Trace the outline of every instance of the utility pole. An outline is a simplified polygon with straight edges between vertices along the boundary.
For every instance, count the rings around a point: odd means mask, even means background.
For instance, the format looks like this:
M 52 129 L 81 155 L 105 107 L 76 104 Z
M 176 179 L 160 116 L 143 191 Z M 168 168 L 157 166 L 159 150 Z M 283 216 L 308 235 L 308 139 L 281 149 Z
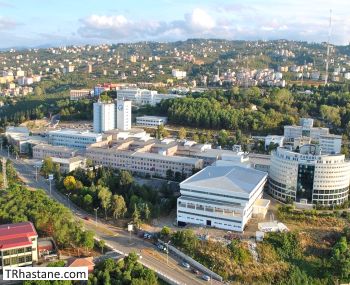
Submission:
M 8 188 L 7 174 L 6 171 L 6 159 L 4 158 L 2 158 L 2 168 L 3 184 L 3 188 L 6 189 Z
M 329 25 L 328 37 L 327 46 L 326 62 L 325 73 L 325 86 L 327 85 L 328 81 L 328 76 L 329 60 L 330 46 L 329 41 L 330 43 L 331 32 L 332 16 L 332 10 L 330 10 Z

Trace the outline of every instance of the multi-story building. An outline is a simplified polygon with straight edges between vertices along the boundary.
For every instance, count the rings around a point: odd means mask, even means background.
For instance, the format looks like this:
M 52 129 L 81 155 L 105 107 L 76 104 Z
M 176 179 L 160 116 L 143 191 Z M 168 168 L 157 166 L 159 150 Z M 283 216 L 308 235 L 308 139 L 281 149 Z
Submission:
M 307 118 L 303 118 L 301 119 L 300 120 L 300 125 L 298 126 L 284 126 L 284 136 L 287 141 L 292 141 L 296 138 L 301 137 L 309 137 L 314 140 L 319 140 L 320 136 L 323 135 L 328 135 L 329 133 L 329 128 L 313 127 L 313 119 Z
M 131 101 L 129 100 L 116 100 L 116 126 L 119 130 L 126 131 L 130 130 L 131 128 L 132 110 Z
M 38 260 L 37 248 L 38 242 L 38 235 L 32 223 L 30 222 L 21 222 L 23 223 L 11 224 L 6 224 L 0 225 L 0 251 L 1 255 L 0 264 L 0 269 L 2 270 L 7 267 L 12 266 L 29 266 Z
M 132 151 L 128 150 L 121 150 L 116 148 L 102 147 L 97 147 L 89 146 L 86 151 L 86 156 L 92 160 L 94 164 L 119 169 L 128 170 L 135 173 L 143 175 L 148 175 L 162 177 L 166 177 L 169 169 L 175 174 L 176 172 L 180 173 L 183 177 L 192 175 L 194 169 L 203 169 L 203 160 L 194 158 L 178 156 L 169 156 L 156 153 Z
M 136 123 L 137 125 L 146 126 L 153 127 L 151 126 L 156 126 L 165 125 L 167 122 L 167 117 L 155 116 L 139 116 L 141 117 L 136 117 Z
M 65 129 L 63 130 L 59 130 L 49 131 L 48 134 L 49 139 L 49 143 L 55 146 L 64 146 L 74 148 L 86 148 L 86 146 L 90 145 L 90 144 L 102 141 L 102 134 L 98 134 L 87 131 L 80 131 L 69 129 Z
M 66 158 L 70 158 L 76 156 L 77 152 L 77 149 L 67 147 L 63 146 L 54 146 L 47 144 L 38 144 L 32 148 L 33 152 L 33 158 L 36 159 L 43 159 L 47 157 Z
M 342 137 L 343 136 L 338 135 L 330 134 L 328 135 L 320 135 L 319 142 L 319 143 L 322 153 L 331 154 L 336 154 L 341 153 Z
M 52 157 L 52 161 L 55 163 L 59 164 L 60 168 L 60 172 L 64 173 L 68 173 L 78 168 L 83 168 L 83 170 L 86 166 L 86 160 L 85 158 L 80 156 L 75 156 L 77 157 L 63 158 Z
M 182 79 L 186 77 L 187 76 L 187 72 L 185 71 L 180 70 L 176 69 L 173 69 L 172 72 L 172 76 L 176 78 L 177 79 Z
M 153 90 L 142 89 L 138 88 L 133 88 L 135 89 L 123 89 L 117 90 L 117 99 L 120 100 L 128 100 L 132 101 L 132 104 L 136 106 L 147 105 L 151 105 L 153 106 L 159 103 L 163 100 L 174 98 L 179 98 L 183 97 L 181 95 L 173 94 L 158 94 L 158 92 Z
M 319 146 L 315 145 L 305 145 L 300 147 L 300 151 L 296 152 L 285 148 L 279 148 L 272 152 L 271 161 L 269 172 L 269 191 L 272 196 L 283 201 L 289 200 L 311 204 L 319 204 L 324 205 L 341 204 L 347 201 L 348 197 L 350 177 L 350 162 L 345 160 L 345 156 L 341 154 L 331 155 L 321 153 Z
M 242 232 L 246 224 L 253 214 L 265 215 L 270 201 L 261 199 L 263 193 L 263 189 L 267 178 L 267 173 L 250 168 L 235 166 L 209 166 L 179 184 L 181 195 L 177 201 L 177 219 L 178 225 L 195 224 Z
M 91 90 L 87 89 L 81 89 L 79 90 L 70 90 L 70 100 L 78 100 L 88 98 L 90 98 L 91 94 Z
M 103 102 L 100 101 L 93 104 L 93 129 L 95 133 L 99 133 L 107 131 L 112 130 L 115 128 L 115 121 L 116 123 L 115 116 L 116 113 L 115 108 L 115 103 L 111 103 Z

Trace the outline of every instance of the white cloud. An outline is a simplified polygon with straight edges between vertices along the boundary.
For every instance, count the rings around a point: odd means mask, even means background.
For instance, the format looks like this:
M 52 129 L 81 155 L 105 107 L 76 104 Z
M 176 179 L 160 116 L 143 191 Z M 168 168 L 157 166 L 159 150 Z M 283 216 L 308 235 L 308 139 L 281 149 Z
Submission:
M 312 8 L 315 13 L 310 14 L 310 3 L 306 4 L 301 0 L 296 0 L 292 3 L 282 3 L 276 0 L 271 0 L 268 5 L 257 2 L 250 4 L 235 4 L 209 9 L 194 8 L 190 13 L 185 13 L 182 19 L 170 21 L 148 20 L 134 20 L 123 15 L 93 15 L 80 20 L 81 24 L 78 33 L 84 38 L 118 41 L 161 40 L 179 40 L 192 37 L 238 39 L 254 40 L 259 39 L 277 39 L 282 38 L 286 39 L 322 42 L 327 40 L 329 11 L 328 4 L 324 3 Z M 342 9 L 332 11 L 334 17 L 331 42 L 338 44 L 347 44 L 350 39 L 350 19 Z M 340 0 L 344 6 L 350 6 L 346 0 Z
M 4 31 L 15 28 L 15 27 L 19 24 L 14 21 L 14 20 L 7 18 L 6 18 L 0 15 L 0 31 Z
M 188 14 L 185 15 L 185 21 L 187 25 L 194 30 L 199 31 L 207 31 L 213 29 L 215 26 L 215 20 L 205 11 L 201 9 L 197 8 L 192 11 L 192 13 Z

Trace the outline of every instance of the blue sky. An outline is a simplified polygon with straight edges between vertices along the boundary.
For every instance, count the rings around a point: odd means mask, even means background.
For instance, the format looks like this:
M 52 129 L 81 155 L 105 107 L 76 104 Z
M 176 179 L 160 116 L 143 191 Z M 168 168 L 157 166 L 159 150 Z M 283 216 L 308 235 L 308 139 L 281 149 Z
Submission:
M 331 42 L 337 44 L 348 44 L 350 40 L 350 0 L 315 1 L 295 0 L 291 1 L 271 0 L 260 1 L 256 0 L 237 1 L 233 0 L 219 0 L 215 1 L 203 0 L 139 0 L 0 0 L 0 48 L 16 46 L 64 45 L 69 44 L 133 42 L 143 40 L 166 41 L 183 40 L 189 38 L 218 38 L 251 40 L 260 39 L 266 40 L 283 38 L 293 40 L 303 40 L 315 42 L 327 41 L 329 10 L 332 9 L 332 29 Z

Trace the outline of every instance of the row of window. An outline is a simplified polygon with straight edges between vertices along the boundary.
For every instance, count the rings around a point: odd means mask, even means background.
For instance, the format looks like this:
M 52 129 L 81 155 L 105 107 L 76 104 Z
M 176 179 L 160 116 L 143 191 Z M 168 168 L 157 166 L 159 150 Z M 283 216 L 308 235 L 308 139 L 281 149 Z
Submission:
M 20 264 L 25 263 L 32 262 L 32 255 L 30 254 L 31 255 L 17 256 L 9 258 L 4 258 L 3 261 L 3 266 L 7 266 Z
M 14 255 L 32 251 L 32 247 L 26 247 L 24 248 L 19 248 L 15 249 L 5 250 L 2 252 L 2 256 Z M 34 248 L 33 250 L 35 250 Z
M 225 197 L 226 198 L 236 199 L 240 200 L 249 201 L 249 198 L 240 197 L 229 195 L 222 194 L 216 193 L 207 192 L 195 190 L 187 189 L 180 189 L 181 192 L 189 192 L 203 194 L 213 196 Z

